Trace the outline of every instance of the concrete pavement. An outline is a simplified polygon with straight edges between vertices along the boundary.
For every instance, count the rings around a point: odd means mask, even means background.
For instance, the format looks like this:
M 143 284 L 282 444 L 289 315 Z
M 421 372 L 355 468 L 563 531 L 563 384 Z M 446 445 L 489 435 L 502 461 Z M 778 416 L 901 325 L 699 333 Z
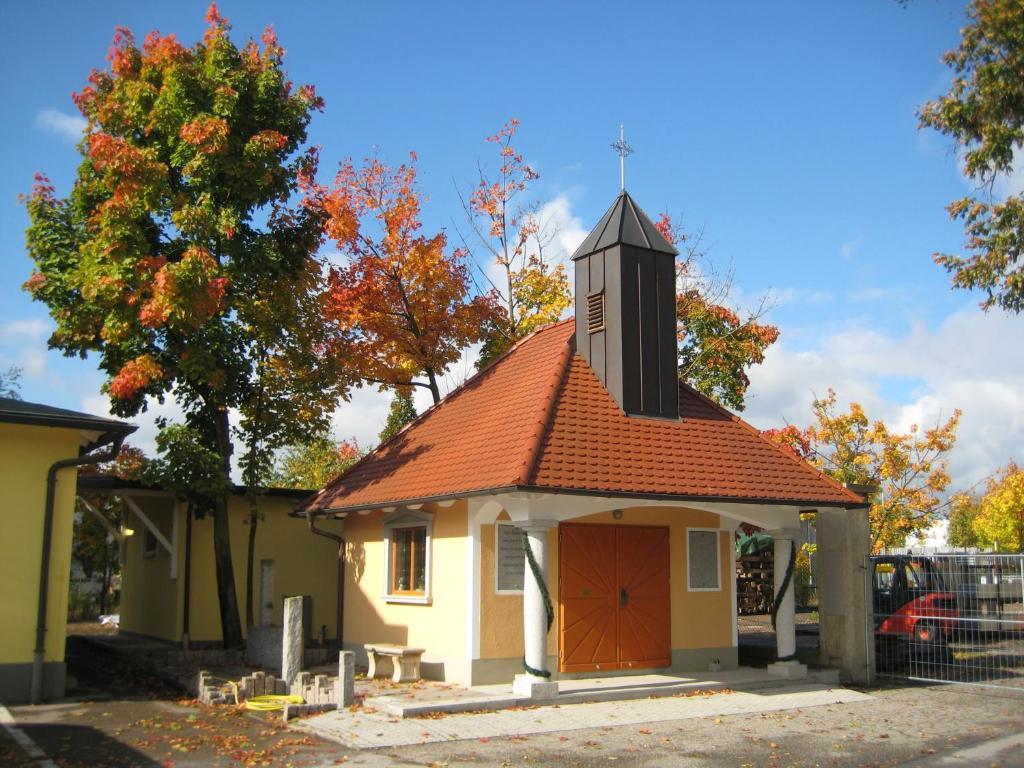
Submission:
M 446 714 L 440 717 L 402 718 L 371 706 L 353 711 L 346 710 L 319 715 L 297 722 L 293 727 L 346 746 L 362 749 L 376 749 L 459 740 L 486 739 L 507 736 L 520 736 L 595 728 L 757 713 L 868 701 L 872 697 L 863 693 L 811 683 L 804 683 L 760 690 L 723 692 L 704 694 L 690 692 L 678 695 L 634 700 L 627 703 L 615 701 L 509 709 L 476 713 Z

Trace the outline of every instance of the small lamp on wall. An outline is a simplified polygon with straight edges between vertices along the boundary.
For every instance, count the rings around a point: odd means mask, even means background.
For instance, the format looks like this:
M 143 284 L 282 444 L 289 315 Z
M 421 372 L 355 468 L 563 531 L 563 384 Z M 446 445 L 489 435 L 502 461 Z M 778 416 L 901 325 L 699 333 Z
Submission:
M 623 516 L 623 510 L 619 509 L 614 509 L 612 512 L 613 519 L 617 520 L 621 520 Z

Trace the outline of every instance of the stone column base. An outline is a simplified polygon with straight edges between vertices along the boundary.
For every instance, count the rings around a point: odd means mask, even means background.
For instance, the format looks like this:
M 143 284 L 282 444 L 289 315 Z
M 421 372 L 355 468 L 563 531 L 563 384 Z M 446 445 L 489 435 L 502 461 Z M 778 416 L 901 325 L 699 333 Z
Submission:
M 797 661 L 786 661 L 782 662 L 776 662 L 767 666 L 767 673 L 771 676 L 791 680 L 803 679 L 807 677 L 807 666 Z
M 544 700 L 555 700 L 558 695 L 558 681 L 551 681 L 528 674 L 516 674 L 513 683 L 513 694 L 519 699 Z

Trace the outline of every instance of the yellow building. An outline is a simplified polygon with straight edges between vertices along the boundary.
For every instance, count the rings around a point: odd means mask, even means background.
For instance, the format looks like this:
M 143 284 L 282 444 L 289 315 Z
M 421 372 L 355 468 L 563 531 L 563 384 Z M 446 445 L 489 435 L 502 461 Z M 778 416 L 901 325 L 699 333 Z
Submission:
M 9 398 L 0 398 L 0 480 L 5 492 L 0 511 L 0 582 L 3 586 L 3 597 L 0 601 L 0 702 L 13 703 L 61 697 L 65 690 L 65 639 L 77 466 L 109 460 L 117 453 L 123 440 L 135 427 L 121 422 Z
M 127 526 L 134 533 L 124 541 L 121 587 L 120 631 L 180 643 L 187 637 L 191 647 L 214 645 L 222 640 L 213 545 L 213 521 L 210 516 L 189 520 L 186 505 L 164 490 L 114 478 L 93 476 L 79 478 L 80 495 L 113 494 L 124 501 Z M 322 629 L 326 640 L 337 640 L 338 594 L 338 541 L 312 534 L 306 521 L 290 516 L 296 505 L 310 493 L 306 490 L 268 489 L 257 498 L 257 531 L 254 554 L 254 625 L 280 627 L 283 597 L 307 594 L 311 599 L 310 634 L 315 639 Z M 250 506 L 244 487 L 236 486 L 229 497 L 230 538 L 236 595 L 245 630 L 245 594 Z M 322 528 L 335 535 L 341 530 L 338 523 L 328 523 Z
M 362 654 L 367 644 L 389 642 L 423 649 L 424 674 L 467 685 L 513 681 L 521 698 L 546 699 L 557 693 L 557 677 L 649 670 L 678 671 L 737 666 L 737 631 L 733 535 L 740 522 L 751 522 L 773 533 L 778 564 L 794 558 L 801 513 L 811 510 L 840 514 L 865 507 L 864 499 L 830 480 L 677 378 L 674 249 L 624 191 L 575 253 L 576 317 L 536 331 L 303 504 L 296 513 L 315 519 L 343 519 L 346 548 L 344 646 Z M 794 678 L 807 672 L 796 660 L 793 590 L 779 583 L 776 674 Z

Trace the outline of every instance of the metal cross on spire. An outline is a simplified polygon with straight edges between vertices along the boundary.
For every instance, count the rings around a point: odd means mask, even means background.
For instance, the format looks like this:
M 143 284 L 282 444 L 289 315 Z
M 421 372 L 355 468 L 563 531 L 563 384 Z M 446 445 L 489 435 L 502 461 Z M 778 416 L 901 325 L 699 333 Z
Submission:
M 619 140 L 610 145 L 620 155 L 620 179 L 621 189 L 625 191 L 625 158 L 634 152 L 633 148 L 626 141 L 624 137 L 624 126 L 620 123 L 620 135 Z

